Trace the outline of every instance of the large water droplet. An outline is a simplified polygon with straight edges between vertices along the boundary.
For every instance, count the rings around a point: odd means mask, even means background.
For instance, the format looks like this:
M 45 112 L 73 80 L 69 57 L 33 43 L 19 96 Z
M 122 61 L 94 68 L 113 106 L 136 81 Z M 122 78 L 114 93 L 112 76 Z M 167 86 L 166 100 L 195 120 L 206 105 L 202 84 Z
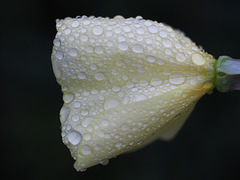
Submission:
M 71 93 L 65 93 L 63 96 L 63 100 L 65 103 L 69 103 L 74 99 L 74 95 Z
M 70 111 L 70 109 L 63 106 L 60 111 L 60 117 L 61 123 L 64 123 L 67 119 L 69 115 Z
M 80 143 L 82 138 L 81 134 L 79 132 L 73 131 L 71 132 L 67 135 L 68 140 L 72 145 L 76 145 Z
M 175 84 L 182 84 L 185 80 L 185 76 L 181 73 L 174 73 L 170 75 L 169 79 L 170 83 Z
M 192 58 L 193 63 L 199 66 L 203 65 L 206 61 L 202 55 L 200 54 L 194 54 L 193 53 Z

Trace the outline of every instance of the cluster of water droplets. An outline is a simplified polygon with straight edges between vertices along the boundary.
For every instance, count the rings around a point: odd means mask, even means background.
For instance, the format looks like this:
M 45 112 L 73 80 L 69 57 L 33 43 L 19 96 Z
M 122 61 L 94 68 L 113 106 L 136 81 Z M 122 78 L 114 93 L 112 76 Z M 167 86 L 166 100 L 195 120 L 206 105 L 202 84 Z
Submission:
M 182 90 L 173 91 L 173 96 L 178 98 L 169 99 L 169 90 L 182 89 L 192 86 L 197 89 L 200 83 L 205 84 L 206 88 L 211 86 L 206 82 L 206 77 L 198 72 L 209 66 L 208 57 L 202 52 L 187 38 L 181 34 L 175 32 L 172 28 L 161 23 L 145 20 L 140 17 L 125 19 L 120 16 L 113 18 L 100 18 L 82 16 L 75 19 L 68 18 L 57 21 L 57 28 L 58 32 L 55 39 L 52 56 L 54 72 L 58 81 L 62 86 L 64 106 L 61 110 L 60 115 L 62 126 L 62 135 L 64 143 L 70 148 L 73 156 L 77 161 L 77 168 L 81 170 L 91 161 L 106 164 L 110 158 L 135 147 L 143 145 L 147 139 L 155 137 L 157 130 L 178 114 L 181 109 L 189 107 L 187 102 L 192 102 L 195 97 Z M 143 111 L 138 112 L 139 108 Z

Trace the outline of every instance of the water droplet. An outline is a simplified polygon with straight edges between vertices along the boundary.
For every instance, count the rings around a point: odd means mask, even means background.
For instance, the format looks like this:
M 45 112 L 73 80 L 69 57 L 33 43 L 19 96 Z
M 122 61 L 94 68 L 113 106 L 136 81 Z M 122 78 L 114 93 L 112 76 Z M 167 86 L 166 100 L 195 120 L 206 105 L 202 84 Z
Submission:
M 73 48 L 71 50 L 70 48 L 69 55 L 75 57 L 73 56 L 77 56 L 77 52 L 78 54 L 77 49 Z
M 102 121 L 102 125 L 105 127 L 107 127 L 109 125 L 109 121 L 106 119 Z
M 182 62 L 186 60 L 186 56 L 182 53 L 177 53 L 176 57 L 177 61 Z
M 82 122 L 82 126 L 85 127 L 87 127 L 89 124 L 93 119 L 92 117 L 86 117 Z
M 70 93 L 65 93 L 63 96 L 63 100 L 65 103 L 69 103 L 74 99 L 74 95 Z
M 82 110 L 81 113 L 81 115 L 85 116 L 88 115 L 88 111 L 86 110 Z
M 120 148 L 122 146 L 122 142 L 118 141 L 115 145 L 115 147 Z
M 63 52 L 59 50 L 56 52 L 56 58 L 58 59 L 62 59 L 63 57 Z
M 181 73 L 174 73 L 170 75 L 169 79 L 170 83 L 175 84 L 182 84 L 185 80 L 185 76 Z
M 90 133 L 89 135 L 88 133 L 84 135 L 84 139 L 87 141 L 91 140 L 92 137 Z
M 103 159 L 100 163 L 100 164 L 105 165 L 107 165 L 109 163 L 109 159 Z
M 127 131 L 129 128 L 130 127 L 126 124 L 123 124 L 122 129 L 123 131 Z
M 123 60 L 118 60 L 117 59 L 116 64 L 119 66 L 123 65 Z
M 155 60 L 156 59 L 152 56 L 148 56 L 147 59 L 148 62 L 153 63 Z
M 79 108 L 81 105 L 81 103 L 79 102 L 75 102 L 75 106 L 74 104 L 75 108 Z
M 143 51 L 143 47 L 139 44 L 135 44 L 132 49 L 134 51 L 132 52 L 138 53 L 142 53 Z
M 151 79 L 151 84 L 155 86 L 157 86 L 161 84 L 162 84 L 162 80 L 158 77 L 155 77 Z
M 149 83 L 145 80 L 140 80 L 139 85 L 142 86 L 147 86 L 148 84 Z
M 96 35 L 101 35 L 103 32 L 103 28 L 102 27 L 98 25 L 99 26 L 95 26 L 93 29 L 93 33 Z
M 193 53 L 192 58 L 193 63 L 199 66 L 203 65 L 206 61 L 202 55 L 200 54 L 194 54 Z
M 166 39 L 164 40 L 163 41 L 163 45 L 166 47 L 171 47 L 172 43 L 170 40 Z
M 117 28 L 113 31 L 117 34 L 121 33 L 121 29 L 119 28 Z
M 83 42 L 84 40 L 84 42 L 88 40 L 88 36 L 86 34 L 82 34 L 80 38 Z
M 72 120 L 76 122 L 77 121 L 79 120 L 79 116 L 78 115 L 74 115 L 72 118 Z
M 142 95 L 138 95 L 136 98 L 136 102 L 137 102 L 147 99 L 147 97 L 145 95 L 141 94 Z
M 60 111 L 60 117 L 61 123 L 64 123 L 67 119 L 69 115 L 70 111 L 70 109 L 63 106 Z
M 159 33 L 161 37 L 165 38 L 166 36 L 167 38 L 167 32 L 165 31 L 160 31 L 160 33 Z
M 164 62 L 161 58 L 159 61 L 158 59 L 158 64 L 161 65 L 165 64 L 164 63 Z
M 104 79 L 104 73 L 100 72 L 96 73 L 95 76 L 96 80 L 100 81 Z
M 71 27 L 78 27 L 79 26 L 79 22 L 77 21 L 73 21 L 71 25 L 73 26 Z
M 155 26 L 150 26 L 148 29 L 150 33 L 157 33 L 158 32 L 158 28 Z
M 118 86 L 114 85 L 112 89 L 114 92 L 117 92 L 121 90 L 122 89 Z
M 138 28 L 137 31 L 138 34 L 144 34 L 144 30 L 142 28 Z
M 91 23 L 88 19 L 84 21 L 83 24 L 85 25 L 89 25 Z
M 129 144 L 131 147 L 135 142 L 134 141 L 130 141 Z
M 90 69 L 92 70 L 96 70 L 97 68 L 96 64 L 91 64 Z
M 83 155 L 87 155 L 91 154 L 91 148 L 89 146 L 85 145 L 81 148 L 81 151 Z
M 86 74 L 84 72 L 80 72 L 78 75 L 78 78 L 81 79 L 85 79 L 86 78 Z
M 59 38 L 56 38 L 56 40 L 55 38 L 53 42 L 55 46 L 60 46 L 61 42 Z
M 134 85 L 134 83 L 130 81 L 129 80 L 126 84 L 126 85 L 128 88 L 132 88 Z
M 117 107 L 117 106 L 121 105 L 121 103 L 118 99 L 112 98 L 108 99 L 107 99 L 104 104 L 104 109 L 106 110 Z
M 103 47 L 101 46 L 97 46 L 95 49 L 95 53 L 98 54 L 102 54 L 103 52 Z
M 67 35 L 71 33 L 71 29 L 67 29 L 64 31 L 65 35 Z
M 131 30 L 132 29 L 128 26 L 125 26 L 124 29 L 125 32 L 130 32 Z
M 118 47 L 120 50 L 124 50 L 123 51 L 128 49 L 128 45 L 127 42 L 123 41 L 124 42 L 120 42 L 118 45 Z
M 151 26 L 152 24 L 152 22 L 148 20 L 144 22 L 144 25 L 147 26 Z
M 89 45 L 85 48 L 86 52 L 91 53 L 93 52 L 93 47 Z
M 80 133 L 76 131 L 73 131 L 68 134 L 67 135 L 68 140 L 72 145 L 76 145 L 80 143 L 82 138 L 81 134 Z
M 61 67 L 59 66 L 57 62 L 54 61 L 53 63 L 54 69 L 53 67 L 56 78 L 60 78 L 62 73 Z

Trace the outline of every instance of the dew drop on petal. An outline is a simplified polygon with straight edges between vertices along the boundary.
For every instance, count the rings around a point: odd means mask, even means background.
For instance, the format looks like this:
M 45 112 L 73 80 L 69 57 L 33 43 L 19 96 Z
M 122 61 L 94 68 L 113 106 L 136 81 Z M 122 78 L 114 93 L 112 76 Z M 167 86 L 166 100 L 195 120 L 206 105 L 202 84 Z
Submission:
M 104 104 L 104 109 L 107 110 L 113 108 L 114 108 L 120 105 L 122 103 L 117 99 L 114 98 L 110 98 L 106 100 Z
M 100 72 L 99 72 L 95 74 L 95 79 L 99 81 L 103 80 L 104 78 L 104 73 Z
M 63 57 L 63 52 L 59 50 L 56 52 L 56 58 L 58 59 L 62 59 Z
M 101 35 L 103 32 L 103 28 L 102 27 L 98 25 L 99 26 L 95 26 L 93 29 L 93 33 L 96 35 Z
M 152 33 L 157 33 L 158 32 L 158 28 L 155 26 L 152 26 L 148 27 L 149 32 Z
M 155 77 L 151 79 L 151 84 L 155 86 L 157 86 L 161 84 L 162 84 L 162 80 L 158 77 Z
M 185 80 L 185 76 L 181 73 L 174 73 L 170 75 L 169 79 L 170 83 L 175 84 L 182 84 Z
M 71 93 L 65 93 L 63 96 L 63 100 L 65 103 L 69 103 L 74 99 L 74 95 Z
M 82 138 L 81 134 L 79 132 L 73 131 L 71 132 L 67 135 L 68 140 L 72 145 L 76 145 L 80 143 Z
M 79 22 L 77 21 L 73 21 L 71 25 L 73 26 L 71 27 L 78 27 L 79 26 Z
M 203 65 L 206 61 L 202 55 L 200 54 L 196 54 L 198 53 L 192 55 L 192 59 L 193 63 L 199 66 Z
M 91 148 L 89 146 L 85 145 L 81 148 L 81 151 L 83 155 L 87 155 L 91 154 Z
M 142 95 L 138 95 L 136 98 L 136 102 L 141 101 L 147 99 L 147 97 L 145 95 L 141 94 Z
M 120 42 L 118 45 L 118 47 L 120 50 L 124 50 L 123 51 L 128 49 L 128 44 L 127 43 L 123 41 L 124 42 Z
M 75 57 L 73 56 L 77 56 L 77 52 L 78 54 L 77 49 L 73 48 L 71 50 L 70 48 L 69 55 Z
M 138 53 L 142 53 L 143 51 L 143 47 L 139 44 L 135 44 L 132 49 L 134 51 L 132 52 Z
M 63 106 L 60 111 L 60 117 L 61 123 L 64 123 L 67 119 L 69 115 L 70 111 L 70 109 Z
M 177 61 L 182 62 L 186 60 L 186 56 L 182 53 L 177 53 L 176 57 Z

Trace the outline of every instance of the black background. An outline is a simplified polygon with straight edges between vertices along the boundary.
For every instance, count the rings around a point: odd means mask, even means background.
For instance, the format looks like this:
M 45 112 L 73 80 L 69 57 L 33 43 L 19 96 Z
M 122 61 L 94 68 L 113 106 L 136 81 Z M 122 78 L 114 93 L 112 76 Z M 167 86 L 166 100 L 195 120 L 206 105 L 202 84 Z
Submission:
M 112 17 L 119 14 L 125 17 L 134 17 L 140 15 L 147 19 L 155 20 L 166 23 L 181 30 L 195 42 L 216 58 L 221 55 L 228 55 L 234 58 L 240 58 L 240 1 L 220 0 L 199 1 L 191 0 L 160 0 L 156 1 L 150 0 L 140 1 L 120 0 L 116 1 L 90 0 L 79 1 L 68 0 L 64 1 L 60 0 L 22 0 L 18 1 L 1 1 L 0 37 L 1 97 L 1 123 L 0 127 L 1 171 L 0 177 L 6 175 L 8 179 L 81 179 L 128 180 L 132 179 L 143 180 L 148 179 L 153 180 L 157 179 L 166 180 L 204 180 L 240 179 L 240 130 L 240 92 L 221 93 L 215 92 L 210 95 L 206 95 L 200 100 L 193 113 L 175 139 L 169 142 L 158 141 L 136 152 L 123 155 L 111 160 L 108 166 L 97 166 L 90 168 L 85 172 L 76 172 L 73 166 L 73 161 L 67 148 L 61 141 L 60 130 L 59 111 L 63 103 L 60 87 L 56 82 L 51 65 L 51 58 L 52 42 L 56 33 L 55 26 L 55 19 L 83 15 L 107 16 Z

